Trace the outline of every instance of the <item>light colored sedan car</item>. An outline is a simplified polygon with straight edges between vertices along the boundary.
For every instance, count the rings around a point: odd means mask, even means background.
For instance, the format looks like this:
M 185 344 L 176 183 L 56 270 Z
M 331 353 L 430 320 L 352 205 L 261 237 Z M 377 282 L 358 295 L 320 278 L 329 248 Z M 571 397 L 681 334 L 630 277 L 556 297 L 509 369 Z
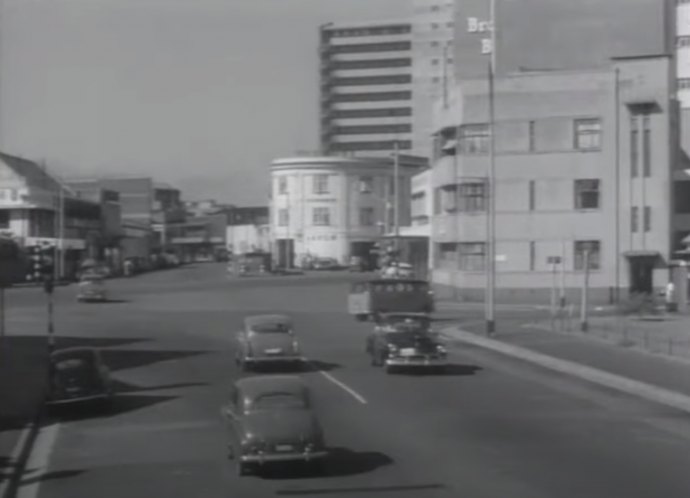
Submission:
M 296 366 L 303 366 L 303 360 L 298 342 L 295 336 L 291 319 L 287 316 L 274 314 L 275 315 L 256 315 L 245 318 L 243 330 L 236 335 L 238 343 L 236 357 L 236 363 L 245 371 L 262 364 L 290 364 Z
M 269 463 L 284 464 L 290 462 L 320 463 L 328 454 L 326 447 L 322 428 L 312 409 L 309 389 L 298 376 L 288 375 L 269 375 L 245 378 L 238 381 L 232 387 L 229 401 L 221 410 L 228 431 L 230 455 L 236 462 L 238 474 L 244 475 Z

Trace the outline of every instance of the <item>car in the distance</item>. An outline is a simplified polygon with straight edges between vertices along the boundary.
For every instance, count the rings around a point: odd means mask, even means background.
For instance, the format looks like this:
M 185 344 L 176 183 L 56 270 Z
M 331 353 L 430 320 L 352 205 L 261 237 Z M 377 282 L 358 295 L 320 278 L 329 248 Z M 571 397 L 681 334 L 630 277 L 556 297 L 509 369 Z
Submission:
M 71 347 L 59 349 L 51 353 L 49 359 L 49 388 L 46 402 L 49 407 L 96 402 L 101 402 L 105 404 L 113 399 L 114 391 L 109 369 L 103 361 L 99 350 L 89 347 Z
M 327 271 L 334 271 L 342 269 L 342 267 L 335 258 L 318 258 L 313 261 L 312 266 L 312 270 Z
M 392 373 L 397 370 L 405 368 L 416 369 L 425 369 L 444 370 L 448 363 L 448 353 L 446 347 L 436 334 L 432 332 L 412 329 L 407 330 L 399 329 L 392 330 L 383 328 L 373 331 L 366 339 L 366 352 L 369 354 L 372 366 L 384 366 L 387 373 Z
M 313 410 L 312 401 L 308 387 L 297 375 L 266 375 L 240 379 L 232 386 L 229 400 L 222 408 L 221 412 L 228 430 L 230 458 L 235 460 L 238 474 L 243 475 L 269 464 L 286 464 L 292 462 L 312 463 L 318 466 L 328 454 L 322 428 Z
M 78 287 L 77 302 L 106 302 L 108 298 L 107 292 L 103 276 L 97 273 L 85 273 L 81 278 Z
M 245 371 L 260 365 L 289 365 L 300 368 L 304 363 L 299 344 L 293 329 L 293 322 L 288 316 L 277 314 L 268 314 L 245 317 L 243 329 L 237 335 L 236 364 Z

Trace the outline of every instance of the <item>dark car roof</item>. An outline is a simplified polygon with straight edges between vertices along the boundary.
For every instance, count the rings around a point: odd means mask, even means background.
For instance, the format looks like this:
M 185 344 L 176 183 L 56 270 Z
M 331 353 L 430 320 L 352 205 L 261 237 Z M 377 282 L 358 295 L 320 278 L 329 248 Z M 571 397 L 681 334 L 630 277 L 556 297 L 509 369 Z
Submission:
M 65 348 L 59 349 L 50 354 L 50 358 L 55 361 L 70 358 L 94 359 L 98 356 L 98 351 L 96 348 L 88 347 L 73 347 L 69 348 Z
M 406 317 L 411 318 L 431 318 L 428 313 L 418 312 L 390 312 L 386 313 L 379 313 L 378 316 L 383 319 L 390 318 Z
M 286 315 L 280 314 L 267 314 L 263 315 L 257 315 L 249 316 L 244 319 L 245 327 L 252 328 L 256 326 L 263 325 L 284 324 L 291 325 L 292 321 L 290 317 Z
M 254 398 L 263 394 L 278 392 L 298 395 L 302 395 L 307 391 L 307 387 L 300 377 L 293 375 L 265 375 L 263 376 L 249 377 L 238 380 L 235 384 L 237 388 L 250 397 Z
M 375 279 L 367 281 L 364 283 L 373 284 L 398 284 L 403 283 L 424 284 L 429 285 L 429 281 L 419 279 L 401 278 L 391 278 L 387 279 Z

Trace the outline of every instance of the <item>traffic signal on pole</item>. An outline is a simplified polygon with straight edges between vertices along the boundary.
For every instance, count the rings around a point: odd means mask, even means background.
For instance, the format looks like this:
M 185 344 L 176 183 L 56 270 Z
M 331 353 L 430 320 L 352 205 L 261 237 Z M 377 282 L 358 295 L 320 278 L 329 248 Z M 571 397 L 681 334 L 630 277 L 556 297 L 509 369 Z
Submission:
M 32 245 L 28 249 L 30 264 L 29 271 L 27 277 L 29 281 L 39 281 L 46 280 L 46 278 L 52 279 L 53 268 L 54 266 L 54 248 L 51 246 Z

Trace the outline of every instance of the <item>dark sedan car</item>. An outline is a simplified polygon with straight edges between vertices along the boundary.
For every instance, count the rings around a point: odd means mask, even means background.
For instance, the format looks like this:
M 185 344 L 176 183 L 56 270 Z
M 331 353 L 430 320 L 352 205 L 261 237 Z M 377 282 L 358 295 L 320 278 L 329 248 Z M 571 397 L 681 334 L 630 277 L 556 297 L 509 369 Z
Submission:
M 46 402 L 49 406 L 53 406 L 91 402 L 109 402 L 112 398 L 113 392 L 109 369 L 104 363 L 98 350 L 93 348 L 84 347 L 59 349 L 50 355 L 49 365 L 50 385 Z
M 303 365 L 304 360 L 301 354 L 299 344 L 294 332 L 292 320 L 288 316 L 275 314 L 276 315 L 256 315 L 245 318 L 243 328 L 237 335 L 238 346 L 236 356 L 236 363 L 244 370 L 261 365 L 291 365 L 298 367 Z
M 318 463 L 327 456 L 327 452 L 322 429 L 312 409 L 309 389 L 299 377 L 290 375 L 272 375 L 266 376 L 245 378 L 236 382 L 232 388 L 229 402 L 221 409 L 228 428 L 230 456 L 236 460 L 238 474 L 244 475 L 269 463 L 308 462 Z
M 444 345 L 436 335 L 427 331 L 411 330 L 393 330 L 382 329 L 374 331 L 367 339 L 366 351 L 370 356 L 372 366 L 385 366 L 387 374 L 400 368 L 443 369 L 447 364 L 447 351 Z

